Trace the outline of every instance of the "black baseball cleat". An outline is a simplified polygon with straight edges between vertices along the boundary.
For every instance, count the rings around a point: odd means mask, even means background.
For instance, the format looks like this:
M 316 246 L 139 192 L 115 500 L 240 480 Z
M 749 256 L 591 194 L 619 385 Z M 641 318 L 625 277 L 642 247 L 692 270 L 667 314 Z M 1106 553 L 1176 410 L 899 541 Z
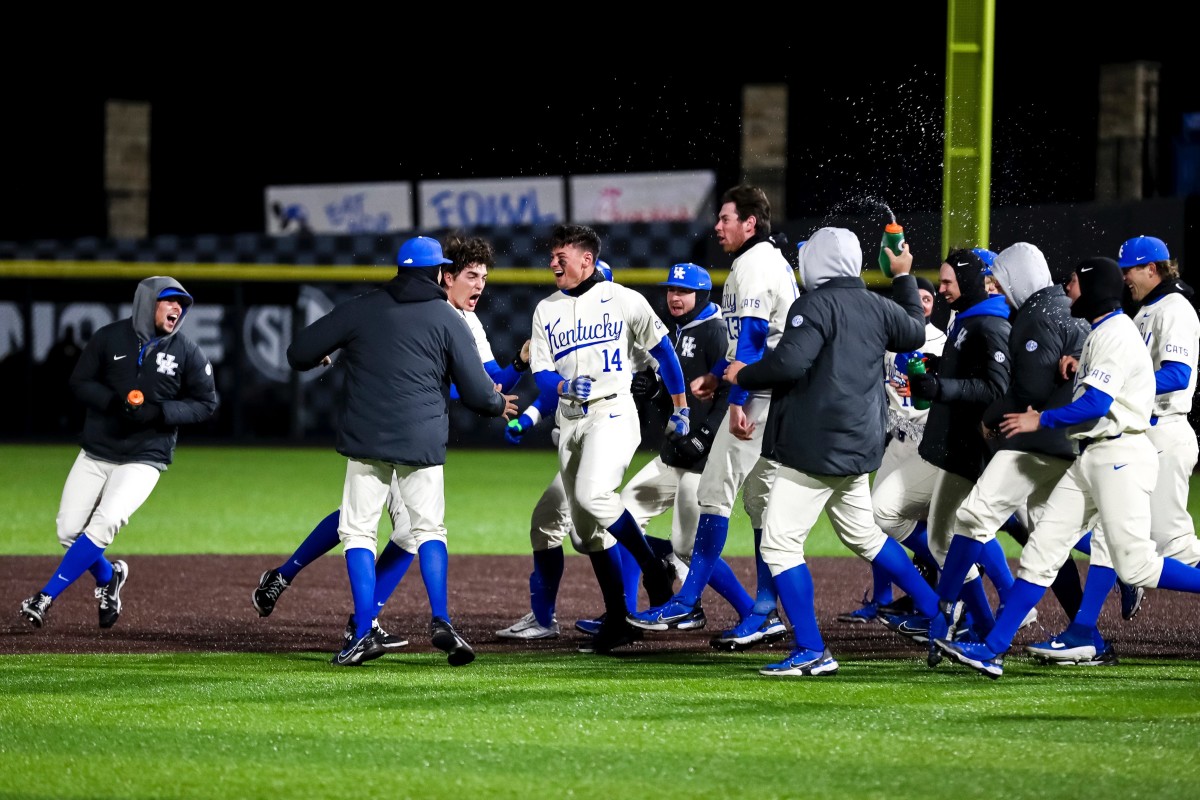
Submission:
M 1123 620 L 1129 621 L 1135 618 L 1141 608 L 1145 593 L 1145 588 L 1138 586 L 1133 586 L 1122 581 L 1118 580 L 1117 584 L 1120 596 L 1121 615 Z
M 269 569 L 262 574 L 259 585 L 252 594 L 252 604 L 261 617 L 269 616 L 272 612 L 280 595 L 291 584 L 276 569 Z
M 475 653 L 468 643 L 455 630 L 448 620 L 438 617 L 433 617 L 431 623 L 432 644 L 437 648 L 447 653 L 448 663 L 452 666 L 462 666 L 471 663 L 475 658 Z
M 24 599 L 20 611 L 21 615 L 34 627 L 39 628 L 44 626 L 48 618 L 49 611 L 54 599 L 51 596 L 43 592 L 38 592 L 34 596 Z
M 106 585 L 95 587 L 95 596 L 98 600 L 99 624 L 100 628 L 110 628 L 118 621 L 122 608 L 122 603 L 120 595 L 121 590 L 128 578 L 129 572 L 127 564 L 122 560 L 117 560 L 112 563 L 113 575 Z
M 332 664 L 339 666 L 359 666 L 364 662 L 378 658 L 387 651 L 379 640 L 377 628 L 371 628 L 367 633 L 352 643 L 345 646 L 332 657 Z
M 657 562 L 654 568 L 643 572 L 643 582 L 651 607 L 663 605 L 670 601 L 675 595 L 674 585 L 676 574 L 675 568 L 668 558 L 663 558 Z
M 609 654 L 615 649 L 643 640 L 643 631 L 629 624 L 624 620 L 618 618 L 615 622 L 610 622 L 606 619 L 595 636 L 581 643 L 578 647 L 578 651 L 582 653 Z
M 376 634 L 377 641 L 387 650 L 402 648 L 408 645 L 409 641 L 402 637 L 391 634 L 382 629 L 377 619 L 372 619 L 372 629 Z M 349 646 L 353 640 L 356 629 L 354 622 L 354 615 L 350 614 L 343 635 L 343 646 Z

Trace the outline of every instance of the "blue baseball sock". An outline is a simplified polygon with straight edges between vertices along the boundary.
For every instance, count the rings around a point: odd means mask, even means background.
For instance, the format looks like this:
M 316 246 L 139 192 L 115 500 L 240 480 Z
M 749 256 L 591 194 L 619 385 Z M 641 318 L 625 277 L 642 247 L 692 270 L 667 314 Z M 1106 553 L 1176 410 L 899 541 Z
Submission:
M 722 558 L 718 558 L 712 570 L 708 585 L 722 597 L 728 601 L 737 613 L 740 621 L 754 610 L 754 601 L 742 585 L 727 562 Z
M 921 614 L 932 617 L 938 613 L 938 596 L 927 584 L 910 560 L 902 547 L 891 538 L 887 538 L 883 546 L 871 562 L 872 571 L 883 573 L 887 578 L 889 585 L 894 582 L 913 598 L 914 605 Z
M 531 609 L 539 623 L 547 628 L 555 618 L 557 592 L 563 575 L 565 563 L 563 546 L 555 547 L 533 552 L 534 567 L 530 577 Z
M 642 571 L 636 559 L 619 541 L 615 548 L 619 556 L 626 609 L 630 612 L 637 611 L 638 605 L 639 587 Z
M 95 562 L 87 569 L 95 579 L 97 586 L 102 586 L 107 584 L 113 578 L 113 572 L 112 563 L 106 558 L 102 552 Z
M 971 568 L 978 560 L 983 546 L 981 542 L 970 537 L 953 534 L 938 585 L 938 594 L 940 599 L 949 602 L 954 602 L 960 597 L 965 580 Z
M 608 531 L 625 547 L 628 553 L 632 554 L 638 565 L 644 566 L 654 561 L 655 556 L 641 527 L 633 517 L 628 510 L 624 510 L 621 516 L 608 527 Z
M 375 605 L 374 614 L 377 617 L 402 580 L 416 555 L 408 552 L 390 540 L 374 564 L 376 575 L 375 581 L 374 600 Z
M 621 619 L 626 612 L 624 591 L 621 571 L 620 556 L 615 546 L 598 553 L 589 553 L 589 558 L 601 590 L 605 608 L 606 621 Z
M 985 638 L 984 643 L 993 654 L 1000 655 L 1007 651 L 1021 624 L 1031 609 L 1035 607 L 1045 592 L 1045 588 L 1021 579 L 1017 579 L 1010 590 L 1008 599 L 1000 615 Z
M 894 600 L 892 579 L 889 574 L 872 562 L 871 564 L 872 586 L 870 601 L 879 605 L 887 605 Z
M 95 544 L 86 534 L 81 533 L 67 550 L 58 568 L 41 591 L 56 599 L 66 588 L 77 580 L 103 554 L 104 549 Z
M 693 607 L 698 603 L 724 548 L 728 533 L 728 517 L 712 514 L 702 514 L 699 521 L 688 575 L 676 597 L 680 602 Z
M 1004 603 L 1008 591 L 1012 586 L 1014 579 L 1001 543 L 998 539 L 993 538 L 987 542 L 983 543 L 980 553 L 980 561 L 985 573 L 996 588 L 1000 603 Z
M 782 604 L 792 625 L 796 648 L 822 652 L 826 647 L 819 630 L 814 609 L 814 589 L 811 574 L 807 564 L 801 564 L 775 576 L 775 584 Z
M 974 629 L 981 634 L 985 634 L 990 631 L 994 624 L 995 620 L 982 578 L 977 578 L 963 584 L 961 595 L 964 602 L 965 609 L 971 613 Z
M 354 547 L 346 550 L 344 554 L 353 599 L 354 609 L 355 636 L 357 640 L 370 631 L 374 613 L 375 573 L 375 555 L 370 549 Z
M 338 528 L 340 517 L 340 509 L 334 511 L 318 523 L 289 559 L 278 568 L 279 572 L 289 583 L 293 581 L 298 573 L 316 559 L 332 550 L 339 543 Z
M 420 569 L 430 604 L 432 616 L 449 621 L 447 591 L 448 557 L 446 543 L 439 539 L 434 539 L 425 542 L 418 547 Z
M 927 524 L 925 520 L 919 520 L 911 533 L 900 543 L 912 552 L 914 557 L 923 563 L 932 567 L 934 571 L 941 571 L 928 546 L 927 531 Z
M 1111 568 L 1091 564 L 1088 569 L 1079 610 L 1072 622 L 1077 624 L 1087 629 L 1095 629 L 1098 625 L 1098 619 L 1106 599 L 1116 584 L 1117 578 L 1115 571 Z
M 1080 538 L 1074 546 L 1074 549 L 1085 554 L 1090 555 L 1091 553 L 1091 532 L 1089 531 Z
M 769 568 L 763 560 L 761 554 L 762 531 L 759 527 L 753 530 L 757 585 L 755 601 L 753 610 L 755 614 L 767 615 L 776 610 L 778 603 L 775 584 Z
M 1182 562 L 1172 558 L 1164 558 L 1162 571 L 1156 588 L 1196 593 L 1200 593 L 1200 569 L 1187 565 Z

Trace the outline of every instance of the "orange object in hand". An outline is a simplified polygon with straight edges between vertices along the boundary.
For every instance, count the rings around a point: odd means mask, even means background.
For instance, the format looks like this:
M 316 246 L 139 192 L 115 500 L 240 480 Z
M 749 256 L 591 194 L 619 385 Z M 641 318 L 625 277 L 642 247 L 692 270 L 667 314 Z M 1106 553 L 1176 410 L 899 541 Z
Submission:
M 144 397 L 143 392 L 137 389 L 131 389 L 126 398 L 128 405 L 136 407 L 142 405 L 144 401 Z

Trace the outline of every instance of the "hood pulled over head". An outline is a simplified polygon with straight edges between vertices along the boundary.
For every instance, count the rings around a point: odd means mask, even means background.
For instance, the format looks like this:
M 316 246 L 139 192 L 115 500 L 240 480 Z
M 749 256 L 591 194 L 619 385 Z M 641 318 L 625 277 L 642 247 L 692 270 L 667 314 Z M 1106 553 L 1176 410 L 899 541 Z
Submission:
M 156 330 L 155 321 L 157 303 L 161 299 L 177 299 L 181 306 L 181 312 L 172 332 L 161 337 L 166 339 L 178 332 L 193 302 L 192 296 L 184 290 L 181 284 L 173 278 L 166 276 L 153 276 L 141 280 L 136 289 L 132 309 L 132 320 L 134 329 L 142 343 L 161 338 Z
M 1122 272 L 1116 261 L 1106 257 L 1093 257 L 1080 261 L 1075 270 L 1080 294 L 1072 304 L 1071 315 L 1090 322 L 1107 313 L 1121 308 L 1124 283 Z
M 1042 252 L 1034 245 L 1023 242 L 1018 242 L 1006 248 L 996 255 L 991 268 L 993 276 L 1013 308 L 1019 308 L 1035 293 L 1052 285 L 1053 281 L 1047 262 Z
M 806 291 L 813 291 L 830 279 L 840 277 L 859 277 L 862 271 L 862 250 L 857 236 L 846 228 L 826 227 L 818 230 L 806 241 L 804 247 L 798 249 L 798 271 L 801 284 Z
M 956 311 L 964 311 L 989 298 L 984 279 L 986 265 L 979 255 L 968 249 L 958 249 L 949 251 L 945 261 L 954 271 L 959 291 L 959 297 L 949 305 Z

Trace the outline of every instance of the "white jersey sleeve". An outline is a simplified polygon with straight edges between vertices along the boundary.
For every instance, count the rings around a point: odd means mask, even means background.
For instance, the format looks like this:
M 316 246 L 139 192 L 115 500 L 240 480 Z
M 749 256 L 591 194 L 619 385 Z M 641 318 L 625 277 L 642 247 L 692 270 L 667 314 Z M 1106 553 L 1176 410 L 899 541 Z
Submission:
M 777 248 L 769 242 L 763 241 L 754 246 L 734 260 L 722 293 L 722 312 L 727 325 L 728 339 L 727 357 L 731 362 L 735 357 L 742 318 L 762 319 L 768 322 L 767 350 L 773 349 L 777 345 L 785 327 L 787 311 L 800 293 L 795 274 L 790 265 Z
M 474 312 L 456 309 L 464 318 L 473 336 L 480 357 L 481 363 L 485 364 L 495 359 L 484 329 L 478 317 Z
M 1155 388 L 1151 359 L 1133 321 L 1123 313 L 1116 312 L 1105 319 L 1091 331 L 1084 343 L 1075 380 L 1073 400 L 1078 399 L 1090 385 L 1113 398 L 1113 403 L 1105 416 L 1085 424 L 1068 428 L 1068 439 L 1082 439 L 1112 437 L 1128 432 L 1142 432 L 1149 428 Z
M 1154 370 L 1159 370 L 1165 362 L 1172 361 L 1187 365 L 1192 370 L 1187 388 L 1155 396 L 1154 414 L 1159 417 L 1190 413 L 1196 386 L 1197 351 L 1200 346 L 1200 320 L 1190 303 L 1183 294 L 1171 293 L 1140 309 L 1133 319 L 1150 354 Z

